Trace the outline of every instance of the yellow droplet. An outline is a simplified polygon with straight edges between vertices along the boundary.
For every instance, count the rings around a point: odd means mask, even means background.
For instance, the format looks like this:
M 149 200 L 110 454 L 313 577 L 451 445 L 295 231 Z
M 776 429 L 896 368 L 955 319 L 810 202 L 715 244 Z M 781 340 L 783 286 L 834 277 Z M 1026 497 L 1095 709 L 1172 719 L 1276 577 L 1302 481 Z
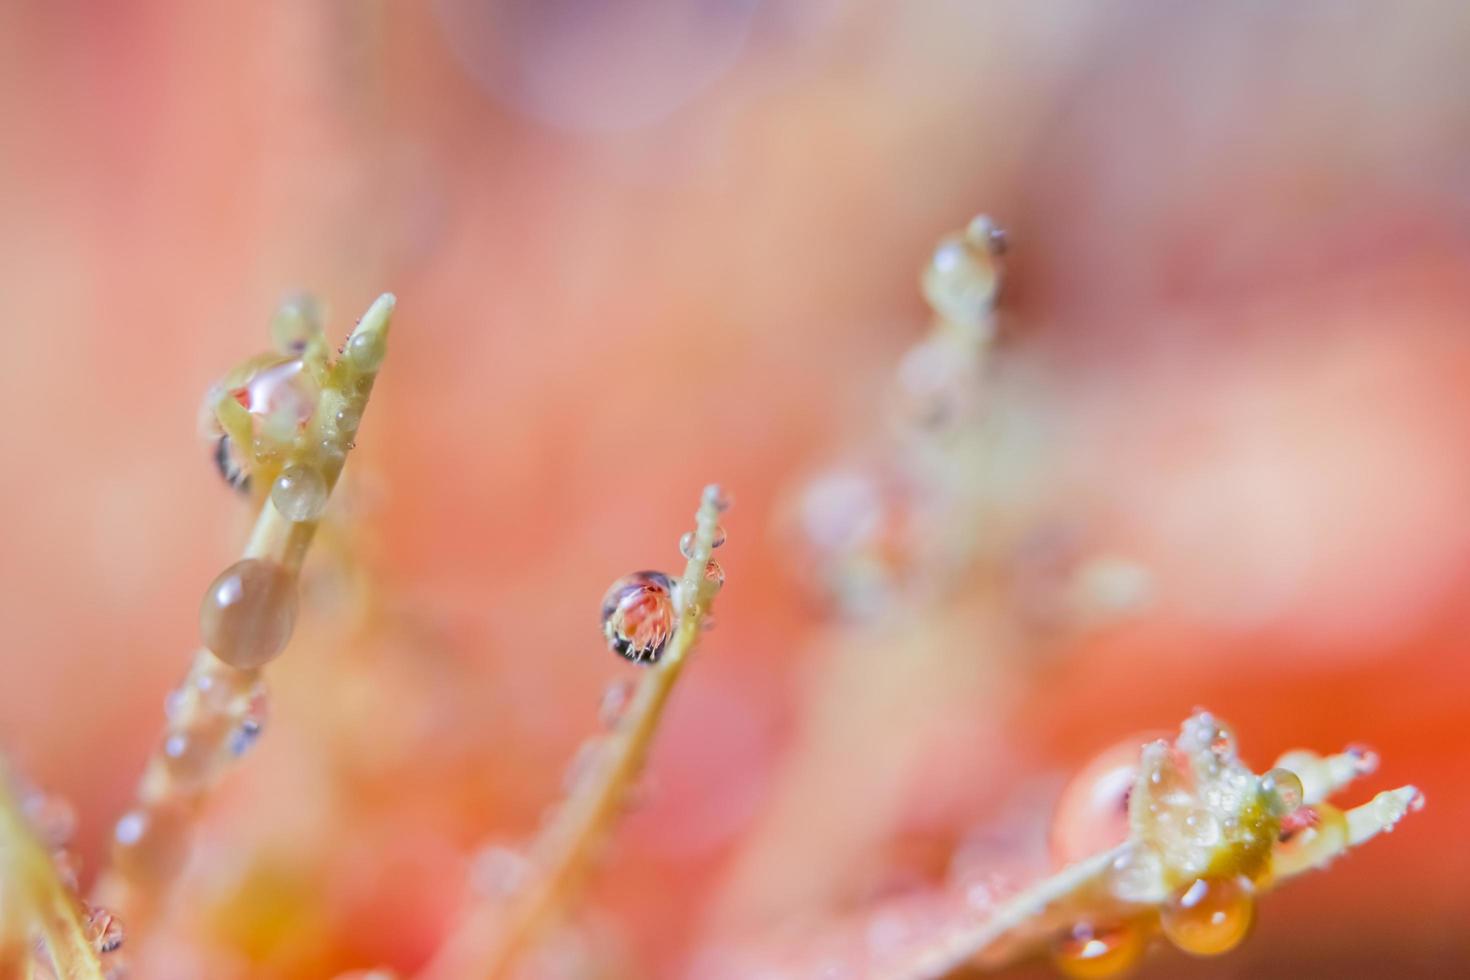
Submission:
M 1146 934 L 1138 925 L 1125 923 L 1106 927 L 1097 927 L 1081 923 L 1069 933 L 1059 938 L 1053 946 L 1053 960 L 1063 974 L 1076 980 L 1098 980 L 1123 976 L 1138 965 L 1147 946 Z
M 1200 878 L 1175 895 L 1161 910 L 1160 922 L 1166 937 L 1181 950 L 1194 956 L 1211 956 L 1223 954 L 1236 947 L 1246 936 L 1254 918 L 1254 900 L 1250 884 L 1242 878 Z

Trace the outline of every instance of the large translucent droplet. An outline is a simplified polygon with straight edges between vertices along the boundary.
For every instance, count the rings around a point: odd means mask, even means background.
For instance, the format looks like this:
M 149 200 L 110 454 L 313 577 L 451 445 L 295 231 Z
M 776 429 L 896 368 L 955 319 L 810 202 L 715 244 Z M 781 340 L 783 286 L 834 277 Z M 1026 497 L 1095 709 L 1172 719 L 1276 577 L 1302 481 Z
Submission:
M 113 952 L 123 944 L 124 932 L 121 921 L 112 913 L 105 908 L 93 906 L 89 909 L 84 924 L 86 935 L 97 954 L 103 955 Z
M 1254 919 L 1254 903 L 1253 890 L 1248 882 L 1238 877 L 1199 878 L 1175 895 L 1160 911 L 1160 921 L 1164 934 L 1177 947 L 1190 955 L 1207 956 L 1220 955 L 1238 946 L 1246 936 Z
M 225 663 L 240 669 L 256 668 L 272 660 L 284 650 L 294 627 L 298 601 L 295 577 L 283 566 L 261 559 L 244 559 L 227 568 L 210 584 L 201 606 L 201 634 L 205 646 Z

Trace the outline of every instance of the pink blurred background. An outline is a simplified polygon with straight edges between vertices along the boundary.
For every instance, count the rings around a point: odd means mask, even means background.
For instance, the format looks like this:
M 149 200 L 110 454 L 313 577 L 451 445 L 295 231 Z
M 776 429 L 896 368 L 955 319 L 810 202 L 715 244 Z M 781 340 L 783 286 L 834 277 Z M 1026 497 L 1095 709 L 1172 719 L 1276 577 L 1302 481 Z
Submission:
M 147 962 L 185 976 L 200 946 L 225 950 L 208 976 L 321 977 L 351 967 L 421 963 L 460 904 L 467 854 L 485 840 L 523 840 L 558 793 L 563 763 L 594 728 L 599 691 L 630 670 L 602 649 L 594 614 L 606 582 L 633 568 L 672 566 L 700 486 L 717 479 L 734 493 L 718 625 L 679 691 L 653 760 L 648 801 L 623 828 L 590 900 L 590 921 L 627 976 L 696 976 L 700 946 L 788 915 L 823 914 L 859 900 L 863 874 L 945 847 L 1123 735 L 1176 723 L 1199 703 L 1232 721 L 1258 768 L 1286 748 L 1370 742 L 1386 764 L 1355 796 L 1414 781 L 1430 804 L 1398 833 L 1267 900 L 1256 935 L 1239 953 L 1205 965 L 1160 952 L 1148 976 L 1448 976 L 1470 956 L 1467 754 L 1470 404 L 1470 9 L 1451 4 L 1228 4 L 649 0 L 438 3 L 26 3 L 0 6 L 0 496 L 6 559 L 0 566 L 0 746 L 82 813 L 81 850 L 92 868 L 161 724 L 161 702 L 195 648 L 200 590 L 235 554 L 250 517 L 213 474 L 194 421 L 204 387 L 265 342 L 268 315 L 282 294 L 305 287 L 325 302 L 335 337 L 384 289 L 400 298 L 391 357 L 363 428 L 343 509 L 391 625 L 343 632 L 324 601 L 276 670 L 271 730 L 211 808 L 207 838 L 186 886 L 198 898 Z M 1154 602 L 1128 621 L 1062 634 L 991 622 L 993 588 L 958 597 L 924 664 L 851 651 L 793 581 L 791 543 L 775 531 L 778 503 L 806 474 L 882 425 L 872 397 L 925 323 L 915 279 L 936 239 L 985 210 L 1011 231 L 1002 349 L 1017 410 L 1033 421 L 1015 527 L 1067 527 L 1150 570 Z

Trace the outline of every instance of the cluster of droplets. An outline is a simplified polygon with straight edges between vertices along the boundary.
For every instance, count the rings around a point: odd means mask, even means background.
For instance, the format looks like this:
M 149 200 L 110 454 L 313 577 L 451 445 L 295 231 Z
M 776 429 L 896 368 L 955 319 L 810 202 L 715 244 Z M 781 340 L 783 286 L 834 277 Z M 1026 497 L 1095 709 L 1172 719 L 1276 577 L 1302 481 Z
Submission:
M 899 595 L 921 591 L 931 579 L 942 580 L 949 569 L 965 561 L 964 535 L 951 534 L 973 503 L 973 494 L 965 491 L 970 469 L 961 461 L 971 453 L 980 427 L 984 369 L 995 331 L 994 304 L 999 287 L 1004 235 L 987 217 L 980 216 L 963 231 L 942 239 L 921 276 L 921 290 L 933 312 L 932 330 L 900 359 L 887 401 L 893 443 L 810 478 L 786 504 L 786 523 L 797 543 L 802 584 L 843 616 L 870 617 Z
M 116 823 L 112 844 L 113 868 L 128 883 L 151 890 L 177 875 L 187 857 L 192 816 L 201 794 L 214 784 L 230 762 L 248 751 L 264 729 L 269 703 L 260 669 L 283 652 L 294 631 L 299 601 L 296 569 L 304 548 L 279 542 L 307 540 L 272 531 L 242 559 L 225 568 L 208 586 L 200 606 L 200 632 L 205 651 L 196 657 L 186 681 L 166 699 L 166 730 L 140 789 L 138 803 Z M 257 530 L 309 524 L 321 517 L 334 479 L 349 449 L 385 348 L 384 310 L 391 310 L 391 296 L 374 308 L 380 317 L 351 336 L 334 365 L 329 358 L 315 305 L 303 298 L 284 303 L 270 325 L 274 352 L 251 359 L 226 376 L 206 398 L 211 436 L 217 438 L 217 459 L 231 484 L 244 487 L 256 476 L 268 478 L 269 492 Z
M 1254 918 L 1255 890 L 1280 868 L 1278 836 L 1292 826 L 1313 824 L 1302 780 L 1294 771 L 1279 765 L 1258 778 L 1238 761 L 1233 733 L 1207 712 L 1198 712 L 1185 723 L 1177 740 L 1127 740 L 1100 756 L 1063 795 L 1052 837 L 1059 861 L 1072 862 L 1092 851 L 1118 850 L 1104 876 L 1105 885 L 1124 908 L 1149 909 L 1116 921 L 1079 924 L 1053 941 L 1053 959 L 1065 975 L 1078 978 L 1114 977 L 1128 973 L 1139 963 L 1156 931 L 1182 952 L 1197 956 L 1216 956 L 1236 948 L 1246 937 Z M 1310 863 L 1321 852 L 1304 856 Z

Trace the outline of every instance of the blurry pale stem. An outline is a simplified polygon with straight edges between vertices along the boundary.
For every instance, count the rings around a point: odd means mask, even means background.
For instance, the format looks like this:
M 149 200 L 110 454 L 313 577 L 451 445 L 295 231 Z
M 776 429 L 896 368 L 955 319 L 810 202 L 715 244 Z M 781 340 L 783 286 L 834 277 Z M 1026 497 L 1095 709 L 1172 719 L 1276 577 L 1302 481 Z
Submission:
M 912 959 L 881 975 L 886 980 L 923 980 L 945 976 L 970 963 L 996 970 L 1034 952 L 1039 944 L 1081 921 L 1122 921 L 1139 913 L 1140 906 L 1121 903 L 1109 895 L 1104 884 L 1108 867 L 1133 845 L 1125 844 L 1075 863 L 1004 902 L 985 918 L 936 939 Z M 1259 893 L 1308 870 L 1321 870 L 1339 855 L 1392 828 L 1421 798 L 1417 788 L 1407 786 L 1378 794 L 1373 800 L 1347 811 L 1348 835 L 1307 865 L 1256 884 Z
M 642 770 L 667 700 L 699 636 L 714 593 L 704 579 L 720 517 L 718 489 L 707 489 L 696 517 L 695 538 L 678 592 L 682 605 L 676 630 L 660 660 L 646 671 L 627 711 L 588 771 L 530 847 L 532 869 L 522 889 L 503 903 L 486 903 L 472 912 L 431 963 L 420 974 L 420 980 L 465 980 L 472 977 L 504 978 L 517 959 L 568 904 L 624 808 Z
M 344 409 L 360 418 L 368 402 L 377 371 L 361 372 L 346 355 L 328 364 L 326 348 L 315 344 L 305 354 L 314 376 L 324 379 L 312 418 L 291 447 L 285 464 L 298 463 L 314 467 L 321 473 L 329 492 L 336 486 L 352 443 L 352 434 L 338 430 L 337 417 Z M 267 559 L 296 572 L 301 568 L 319 521 L 292 521 L 280 512 L 267 492 L 262 495 L 261 509 L 242 557 Z M 195 654 L 172 725 L 186 727 L 205 711 L 193 680 L 211 669 L 214 655 L 202 648 Z M 247 411 L 226 392 L 215 403 L 216 416 L 231 438 L 247 452 L 253 439 L 251 419 Z M 371 305 L 348 338 L 368 335 L 385 344 L 395 304 L 392 294 L 383 294 Z M 140 804 L 158 800 L 171 792 L 166 768 L 159 750 L 155 750 L 137 790 Z M 115 906 L 139 897 L 124 890 L 117 896 L 109 893 L 114 884 L 107 873 L 98 878 L 97 892 Z M 132 910 L 127 917 L 130 930 L 137 933 L 138 924 Z M 324 451 L 324 443 L 335 447 L 335 452 Z
M 23 941 L 28 940 L 30 929 L 37 930 L 60 975 L 68 980 L 104 980 L 103 969 L 81 920 L 82 908 L 76 898 L 60 880 L 47 851 L 37 839 L 23 815 L 4 766 L 0 762 L 0 863 L 4 923 L 0 925 L 0 956 L 13 955 L 11 944 L 17 933 Z

